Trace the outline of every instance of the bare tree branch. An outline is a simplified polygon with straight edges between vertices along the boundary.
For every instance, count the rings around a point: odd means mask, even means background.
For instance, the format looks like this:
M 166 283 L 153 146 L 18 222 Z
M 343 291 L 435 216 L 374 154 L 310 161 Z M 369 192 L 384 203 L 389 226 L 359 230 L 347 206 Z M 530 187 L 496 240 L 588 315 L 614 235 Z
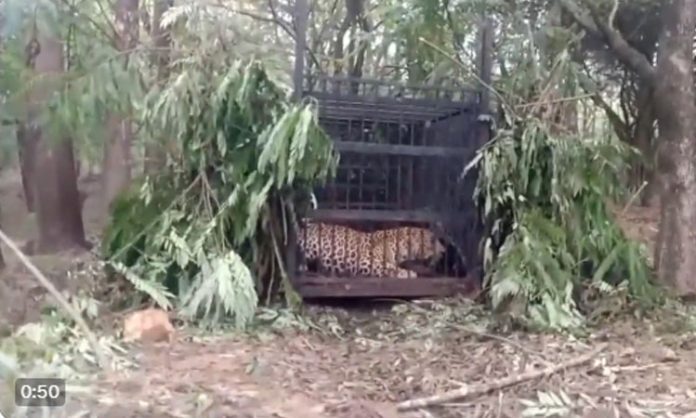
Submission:
M 284 32 L 290 36 L 293 41 L 296 41 L 296 34 L 290 23 L 287 22 L 278 16 L 272 0 L 268 0 L 269 9 L 271 13 L 271 17 L 260 15 L 252 12 L 236 9 L 238 8 L 231 8 L 221 3 L 214 5 L 217 7 L 232 11 L 242 16 L 248 17 L 255 20 L 274 24 L 281 28 Z M 309 47 L 305 49 L 314 63 L 318 67 L 320 67 L 320 62 L 312 50 Z
M 614 29 L 606 22 L 602 19 L 601 14 L 594 4 L 588 1 L 582 2 L 590 10 L 590 14 L 589 18 L 573 0 L 557 0 L 563 9 L 568 13 L 571 18 L 585 30 L 593 35 L 604 39 L 620 61 L 634 71 L 649 84 L 654 85 L 656 81 L 656 72 L 654 67 L 644 55 L 629 44 L 619 31 Z

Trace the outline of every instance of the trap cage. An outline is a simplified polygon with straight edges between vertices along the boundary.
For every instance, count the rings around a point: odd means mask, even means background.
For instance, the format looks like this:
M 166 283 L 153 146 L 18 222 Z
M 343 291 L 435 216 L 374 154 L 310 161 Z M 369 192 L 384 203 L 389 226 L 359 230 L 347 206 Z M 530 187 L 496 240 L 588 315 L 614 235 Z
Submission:
M 311 97 L 318 101 L 319 122 L 332 139 L 340 158 L 336 176 L 325 185 L 314 190 L 316 205 L 299 224 L 306 226 L 311 223 L 319 226 L 314 229 L 301 228 L 290 242 L 288 250 L 289 273 L 295 289 L 304 297 L 409 297 L 444 296 L 471 289 L 480 279 L 482 262 L 478 250 L 482 229 L 477 209 L 472 198 L 476 180 L 475 172 L 462 178 L 463 169 L 490 135 L 489 118 L 481 118 L 489 113 L 489 97 L 484 89 L 434 86 L 412 86 L 376 79 L 330 76 L 305 72 L 305 37 L 307 18 L 306 0 L 296 0 L 297 34 L 294 80 L 296 99 Z M 485 85 L 490 85 L 491 27 L 488 21 L 482 25 L 479 61 L 479 76 Z M 307 257 L 310 243 L 316 246 L 314 257 Z M 426 251 L 436 246 L 435 239 L 440 245 L 438 252 Z

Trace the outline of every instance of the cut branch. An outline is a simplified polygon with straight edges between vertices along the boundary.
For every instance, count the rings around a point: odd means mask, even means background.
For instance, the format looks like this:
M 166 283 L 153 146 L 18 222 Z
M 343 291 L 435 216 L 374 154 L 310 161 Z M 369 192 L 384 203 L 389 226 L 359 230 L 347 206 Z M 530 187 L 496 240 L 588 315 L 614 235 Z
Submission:
M 58 303 L 83 331 L 87 339 L 92 346 L 99 366 L 105 368 L 108 364 L 106 356 L 104 355 L 96 337 L 80 314 L 72 306 L 61 294 L 57 289 L 28 258 L 11 239 L 0 229 L 0 240 L 17 256 L 19 260 L 29 271 L 36 279 L 39 284 L 47 290 L 49 294 L 55 298 Z
M 586 354 L 565 362 L 539 370 L 532 371 L 516 375 L 506 377 L 492 382 L 468 386 L 441 394 L 423 398 L 404 401 L 397 405 L 398 410 L 404 411 L 442 404 L 482 395 L 498 390 L 532 380 L 547 377 L 568 369 L 578 367 L 593 360 L 600 352 L 604 350 L 605 345 L 601 345 Z M 593 368 L 598 366 L 593 364 Z

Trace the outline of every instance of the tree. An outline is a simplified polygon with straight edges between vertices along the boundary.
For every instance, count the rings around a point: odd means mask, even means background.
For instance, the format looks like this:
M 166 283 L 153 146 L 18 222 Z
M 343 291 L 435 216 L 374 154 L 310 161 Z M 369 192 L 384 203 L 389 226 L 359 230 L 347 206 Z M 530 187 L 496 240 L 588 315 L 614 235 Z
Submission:
M 21 121 L 17 121 L 16 133 L 21 176 L 26 207 L 31 214 L 35 211 L 35 199 L 33 186 L 35 179 L 35 165 L 37 141 L 37 137 L 32 131 L 31 127 L 27 126 L 26 120 Z M 40 51 L 40 46 L 36 37 L 36 27 L 34 27 L 34 35 L 30 41 L 25 47 L 24 51 L 25 55 L 24 58 L 26 67 L 34 70 L 36 57 Z
M 173 0 L 156 0 L 154 4 L 154 9 L 151 27 L 151 36 L 154 41 L 155 51 L 153 55 L 153 60 L 157 69 L 157 78 L 160 83 L 165 82 L 169 75 L 170 57 L 171 37 L 170 30 L 161 27 L 162 17 L 173 5 Z M 153 173 L 162 168 L 165 162 L 165 157 L 162 143 L 147 143 L 145 153 L 145 172 L 149 174 Z
M 36 135 L 29 135 L 27 127 L 24 122 L 18 122 L 16 130 L 20 170 L 25 201 L 27 209 L 30 213 L 34 213 L 35 209 L 33 186 L 35 175 L 36 139 Z
M 131 108 L 113 110 L 107 118 L 107 125 L 110 133 L 104 148 L 104 200 L 107 208 L 120 192 L 124 190 L 129 184 L 131 179 L 131 154 L 130 149 L 132 145 L 134 133 L 133 126 L 130 116 Z M 124 65 L 128 66 L 128 55 L 137 46 L 139 37 L 139 0 L 119 0 L 116 5 L 115 41 L 117 50 L 124 54 Z
M 588 77 L 606 80 L 601 84 L 618 88 L 617 111 L 599 92 L 602 88 L 595 85 L 585 89 L 589 92 L 597 92 L 594 97 L 595 103 L 606 112 L 606 116 L 618 136 L 624 141 L 636 147 L 642 154 L 641 158 L 633 162 L 629 177 L 632 187 L 641 187 L 641 202 L 646 205 L 652 204 L 660 189 L 655 169 L 655 126 L 656 118 L 653 99 L 654 87 L 650 83 L 646 83 L 632 67 L 624 65 L 610 50 L 607 54 L 606 44 L 603 38 L 594 32 L 590 32 L 583 39 L 578 61 L 585 67 Z M 655 62 L 658 48 L 658 39 L 662 30 L 662 22 L 659 2 L 648 0 L 616 4 L 613 26 L 625 39 L 628 44 L 642 54 L 651 63 Z M 648 184 L 642 189 L 644 180 Z
M 76 176 L 72 142 L 62 129 L 54 129 L 49 132 L 58 132 L 57 138 L 50 138 L 46 135 L 49 131 L 46 126 L 40 126 L 40 110 L 44 108 L 53 93 L 62 87 L 60 78 L 64 70 L 64 53 L 63 42 L 55 36 L 41 33 L 37 39 L 39 50 L 35 60 L 35 69 L 45 83 L 35 87 L 30 95 L 28 130 L 27 135 L 36 142 L 35 175 L 33 181 L 39 234 L 38 241 L 35 247 L 37 252 L 51 252 L 71 248 L 85 248 L 86 243 Z
M 693 35 L 696 30 L 696 0 L 669 0 L 664 3 L 662 13 L 662 33 L 660 37 L 657 65 L 653 65 L 642 53 L 631 46 L 621 34 L 597 7 L 588 2 L 589 13 L 585 13 L 571 0 L 558 0 L 567 12 L 585 29 L 603 39 L 617 58 L 636 72 L 647 86 L 654 88 L 653 100 L 659 128 L 658 168 L 662 183 L 660 223 L 655 258 L 658 280 L 670 285 L 681 295 L 696 294 L 696 282 L 692 273 L 696 270 L 696 234 L 691 233 L 696 227 L 696 213 L 693 209 L 696 203 L 696 123 L 693 116 L 696 112 L 696 96 L 694 90 L 694 73 Z
M 696 269 L 696 215 L 696 121 L 696 97 L 694 86 L 693 34 L 696 29 L 696 0 L 671 0 L 666 3 L 664 15 L 664 32 L 660 40 L 660 50 L 658 64 L 656 107 L 660 132 L 660 148 L 658 164 L 666 186 L 662 192 L 662 206 L 656 259 L 659 277 L 666 283 L 672 283 L 681 294 L 696 294 L 696 281 L 693 274 Z

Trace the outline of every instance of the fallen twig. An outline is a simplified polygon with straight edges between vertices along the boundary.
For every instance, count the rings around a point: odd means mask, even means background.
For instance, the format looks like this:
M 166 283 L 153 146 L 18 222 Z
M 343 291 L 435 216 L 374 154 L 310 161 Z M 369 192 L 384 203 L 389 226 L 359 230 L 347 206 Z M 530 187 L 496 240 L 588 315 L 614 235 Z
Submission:
M 549 376 L 564 370 L 580 366 L 590 361 L 600 353 L 606 346 L 602 345 L 584 355 L 575 358 L 569 361 L 545 368 L 507 377 L 487 383 L 468 386 L 441 394 L 428 397 L 409 400 L 402 402 L 397 405 L 397 409 L 401 411 L 426 407 L 460 400 L 481 395 L 521 383 L 532 380 Z
M 58 303 L 68 314 L 83 330 L 87 339 L 93 347 L 98 365 L 103 368 L 108 364 L 96 337 L 82 317 L 61 294 L 51 282 L 41 272 L 11 239 L 0 229 L 0 239 L 12 250 L 22 263 L 36 279 L 42 287 L 43 287 L 55 298 Z

